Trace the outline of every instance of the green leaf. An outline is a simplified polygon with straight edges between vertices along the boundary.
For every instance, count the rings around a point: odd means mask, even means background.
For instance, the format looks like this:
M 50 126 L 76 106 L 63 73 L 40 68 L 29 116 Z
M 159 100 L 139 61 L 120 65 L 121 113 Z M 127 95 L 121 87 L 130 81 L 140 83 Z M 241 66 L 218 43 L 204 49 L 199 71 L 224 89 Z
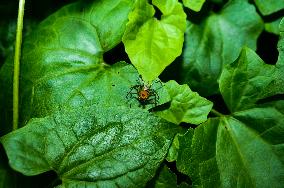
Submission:
M 194 10 L 195 12 L 199 12 L 201 9 L 206 0 L 183 0 L 183 2 L 184 6 L 189 8 L 190 9 Z
M 55 170 L 62 181 L 62 187 L 133 187 L 142 186 L 150 179 L 154 176 L 156 170 L 166 155 L 172 139 L 177 132 L 179 128 L 141 109 L 132 109 L 121 107 L 97 108 L 97 104 L 74 109 L 63 108 L 48 117 L 31 119 L 26 126 L 2 137 L 1 141 L 7 153 L 11 167 L 16 170 L 26 175 L 36 175 L 51 170 Z
M 137 75 L 136 71 L 132 68 L 113 68 L 103 63 L 103 53 L 109 50 L 121 42 L 128 18 L 128 13 L 132 10 L 133 2 L 130 0 L 99 0 L 91 3 L 80 2 L 66 6 L 55 13 L 42 22 L 36 30 L 24 39 L 21 67 L 20 94 L 20 122 L 23 126 L 31 117 L 42 117 L 53 112 L 59 105 L 69 105 L 75 107 L 90 101 L 97 103 L 110 103 L 116 104 L 123 101 L 126 102 L 125 96 L 131 84 L 135 82 Z M 11 124 L 12 95 L 12 58 L 2 68 L 0 74 L 1 83 L 3 83 L 2 89 L 6 91 L 0 93 L 1 118 L 1 122 L 6 122 L 6 125 Z M 105 98 L 101 98 L 101 90 L 107 88 L 109 92 Z M 118 97 L 110 96 L 114 92 Z M 122 65 L 118 65 L 114 67 L 122 67 Z M 126 71 L 128 76 L 124 78 Z M 130 84 L 120 84 L 125 82 Z M 121 70 L 122 76 L 119 76 Z M 106 98 L 110 98 L 109 102 Z
M 179 146 L 179 142 L 178 138 L 179 134 L 176 134 L 174 138 L 169 149 L 166 159 L 168 162 L 172 162 L 176 161 L 176 160 L 178 156 Z
M 219 13 L 211 13 L 209 17 L 199 23 L 188 22 L 185 39 L 184 60 L 182 74 L 183 78 L 183 82 L 189 84 L 192 90 L 199 92 L 203 96 L 208 96 L 218 92 L 218 85 L 217 81 L 224 66 L 226 64 L 232 63 L 238 56 L 243 46 L 245 45 L 253 49 L 256 49 L 256 41 L 263 28 L 262 20 L 255 10 L 254 6 L 245 1 L 233 0 L 227 3 Z
M 248 109 L 255 106 L 255 103 L 261 99 L 275 95 L 284 93 L 284 80 L 283 67 L 278 66 L 278 64 L 274 65 L 270 65 L 266 64 L 259 58 L 255 52 L 248 48 L 243 48 L 243 49 L 238 59 L 233 63 L 227 66 L 224 70 L 220 78 L 220 90 L 223 97 L 227 105 L 231 112 L 234 112 L 242 110 Z
M 260 10 L 261 14 L 266 15 L 268 15 L 276 12 L 280 10 L 284 9 L 284 1 L 282 0 L 255 0 L 256 5 L 259 10 Z
M 284 161 L 283 157 L 284 151 L 284 100 L 277 100 L 277 97 L 274 102 L 266 103 L 260 99 L 267 99 L 276 95 L 284 93 L 283 86 L 283 67 L 279 62 L 275 65 L 266 65 L 252 50 L 244 47 L 239 57 L 234 63 L 225 67 L 220 79 L 220 87 L 221 93 L 231 113 L 230 115 L 219 115 L 221 117 L 211 118 L 206 122 L 198 126 L 194 131 L 190 130 L 186 135 L 179 135 L 178 139 L 179 147 L 177 162 L 177 166 L 178 170 L 190 176 L 193 182 L 193 186 L 208 187 L 282 187 L 284 182 Z
M 284 182 L 284 162 L 283 158 L 284 146 L 283 148 L 284 139 L 283 135 L 284 131 L 284 115 L 271 106 L 266 108 L 255 108 L 236 113 L 231 116 L 213 119 L 211 119 L 196 129 L 193 136 L 192 133 L 180 138 L 180 146 L 184 150 L 180 150 L 179 157 L 177 161 L 177 166 L 180 171 L 191 176 L 193 181 L 193 185 L 207 187 L 282 187 Z M 283 108 L 284 101 L 281 101 Z
M 163 118 L 170 122 L 177 124 L 179 124 L 182 122 L 194 124 L 199 124 L 207 120 L 207 116 L 211 109 L 213 105 L 212 102 L 211 102 L 204 98 L 200 96 L 196 92 L 192 92 L 188 86 L 189 85 L 183 84 L 185 85 L 180 85 L 176 82 L 172 80 L 166 83 L 165 86 L 171 98 L 171 103 L 170 108 L 156 113 Z
M 265 30 L 268 32 L 272 33 L 276 35 L 279 35 L 280 33 L 279 26 L 282 18 L 280 18 L 274 21 L 265 23 Z
M 177 178 L 175 174 L 171 172 L 169 168 L 164 165 L 159 173 L 158 179 L 155 182 L 155 186 L 153 187 L 158 188 L 173 188 L 177 187 Z
M 146 82 L 150 82 L 157 78 L 166 67 L 173 62 L 175 58 L 181 54 L 183 44 L 184 36 L 186 15 L 183 11 L 182 5 L 176 0 L 159 1 L 153 0 L 153 4 L 163 13 L 160 21 L 153 17 L 154 13 L 154 9 L 152 5 L 148 4 L 146 0 L 138 0 L 133 11 L 129 16 L 129 20 L 123 39 L 126 51 L 131 61 Z

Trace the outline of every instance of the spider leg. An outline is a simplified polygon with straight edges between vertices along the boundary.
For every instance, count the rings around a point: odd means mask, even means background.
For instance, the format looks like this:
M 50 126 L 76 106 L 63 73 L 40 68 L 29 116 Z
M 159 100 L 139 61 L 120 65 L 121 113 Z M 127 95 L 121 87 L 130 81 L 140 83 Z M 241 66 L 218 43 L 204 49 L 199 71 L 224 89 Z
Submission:
M 160 85 L 160 87 L 155 90 L 158 90 L 160 89 L 165 86 L 163 84 L 160 80 L 155 80 L 154 83 L 159 83 Z
M 152 89 L 150 89 L 150 94 L 151 96 L 155 96 L 155 100 L 159 101 L 159 96 L 156 90 Z
M 139 85 L 135 85 L 133 86 L 132 86 L 126 96 L 126 100 L 127 99 L 135 98 L 133 96 L 133 94 L 138 94 L 138 89 Z M 135 90 L 134 92 L 132 91 Z
M 157 97 L 159 95 L 152 94 L 154 95 L 151 95 L 148 99 L 148 104 L 154 104 L 155 108 L 157 105 L 157 100 L 158 102 Z

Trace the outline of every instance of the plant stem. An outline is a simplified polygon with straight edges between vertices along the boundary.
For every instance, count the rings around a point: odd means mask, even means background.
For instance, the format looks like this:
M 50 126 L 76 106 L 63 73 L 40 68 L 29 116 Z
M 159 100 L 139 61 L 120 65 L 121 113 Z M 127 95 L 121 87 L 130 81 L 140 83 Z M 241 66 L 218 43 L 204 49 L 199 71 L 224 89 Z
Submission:
M 225 116 L 223 114 L 214 109 L 211 109 L 211 113 L 219 117 Z
M 19 6 L 17 23 L 16 38 L 15 47 L 14 66 L 13 86 L 13 130 L 15 130 L 18 128 L 19 110 L 19 82 L 20 66 L 21 48 L 22 40 L 23 20 L 24 14 L 24 10 L 25 0 L 20 0 L 19 2 Z

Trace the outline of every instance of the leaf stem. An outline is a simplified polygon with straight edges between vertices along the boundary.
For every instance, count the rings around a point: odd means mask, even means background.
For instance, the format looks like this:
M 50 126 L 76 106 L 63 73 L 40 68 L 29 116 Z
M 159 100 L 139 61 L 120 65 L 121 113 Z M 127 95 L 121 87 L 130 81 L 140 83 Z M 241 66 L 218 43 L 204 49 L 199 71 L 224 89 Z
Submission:
M 18 17 L 17 21 L 16 38 L 15 47 L 14 66 L 13 86 L 13 130 L 15 130 L 18 128 L 19 110 L 19 82 L 20 66 L 21 48 L 22 40 L 23 20 L 24 14 L 24 10 L 25 0 L 20 0 L 19 3 Z
M 214 109 L 211 109 L 211 113 L 219 117 L 225 116 L 223 114 Z

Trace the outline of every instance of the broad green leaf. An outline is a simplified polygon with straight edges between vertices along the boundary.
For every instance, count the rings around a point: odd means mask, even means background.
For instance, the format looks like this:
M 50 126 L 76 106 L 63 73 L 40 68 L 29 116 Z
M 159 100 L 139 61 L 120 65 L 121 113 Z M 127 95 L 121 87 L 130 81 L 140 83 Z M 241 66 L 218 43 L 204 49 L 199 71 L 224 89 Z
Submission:
M 208 96 L 218 92 L 218 85 L 217 81 L 224 66 L 226 64 L 232 63 L 238 56 L 243 46 L 245 45 L 253 49 L 256 49 L 256 41 L 263 28 L 262 20 L 255 10 L 254 6 L 245 1 L 233 0 L 227 3 L 219 13 L 211 13 L 208 18 L 198 23 L 189 22 L 187 26 L 185 41 L 184 58 L 182 74 L 183 78 L 183 82 L 189 84 L 192 90 L 199 92 L 203 96 Z
M 283 67 L 278 66 L 278 64 L 274 65 L 270 65 L 266 64 L 259 58 L 255 52 L 248 48 L 243 48 L 243 49 L 238 59 L 233 63 L 227 66 L 224 70 L 220 78 L 220 90 L 223 97 L 227 105 L 231 112 L 247 109 L 253 107 L 258 100 L 278 94 L 284 94 L 284 76 Z
M 31 117 L 41 117 L 52 112 L 54 108 L 64 104 L 74 106 L 90 101 L 97 103 L 106 101 L 100 98 L 101 93 L 97 93 L 104 88 L 108 88 L 109 94 L 119 90 L 120 94 L 119 98 L 110 97 L 109 105 L 114 101 L 125 101 L 125 96 L 128 90 L 127 84 L 121 84 L 125 82 L 129 79 L 135 82 L 136 78 L 131 79 L 131 73 L 136 70 L 125 68 L 129 78 L 123 79 L 124 75 L 119 76 L 119 70 L 114 68 L 117 72 L 109 71 L 111 67 L 103 63 L 103 53 L 109 50 L 120 42 L 125 29 L 128 18 L 128 13 L 132 10 L 133 2 L 130 0 L 99 0 L 91 3 L 80 2 L 66 6 L 43 21 L 28 37 L 24 39 L 21 67 L 20 94 L 20 116 L 21 124 L 25 124 Z M 7 92 L 1 92 L 0 100 L 1 112 L 1 122 L 6 122 L 8 126 L 11 122 L 12 76 L 12 57 L 1 69 L 0 76 L 2 89 Z M 100 80 L 99 87 L 94 88 L 95 80 Z M 115 74 L 118 78 L 106 77 Z
M 284 9 L 284 0 L 255 0 L 255 3 L 259 10 L 260 10 L 261 14 L 266 15 L 268 15 L 276 12 L 280 10 Z
M 200 96 L 196 92 L 192 92 L 188 86 L 189 85 L 183 84 L 185 85 L 179 85 L 177 82 L 173 81 L 169 81 L 169 82 L 165 84 L 166 89 L 168 92 L 171 98 L 171 103 L 169 109 L 164 110 L 156 113 L 163 118 L 170 122 L 177 124 L 179 124 L 182 122 L 194 124 L 199 124 L 207 120 L 207 116 L 211 109 L 213 105 L 213 103 L 204 98 Z
M 173 62 L 175 58 L 181 54 L 183 44 L 184 36 L 186 15 L 183 11 L 182 5 L 176 0 L 164 0 L 160 1 L 156 0 L 152 1 L 153 5 L 148 4 L 147 0 L 137 0 L 133 11 L 129 16 L 129 20 L 123 39 L 126 51 L 131 61 L 146 82 L 150 82 L 157 78 L 160 74 L 169 64 Z M 154 4 L 162 13 L 161 21 L 153 17 L 155 12 L 153 6 Z
M 210 120 L 195 129 L 194 135 L 191 132 L 184 136 L 179 138 L 181 150 L 180 150 L 177 162 L 177 166 L 180 171 L 190 176 L 193 181 L 193 185 L 203 187 L 282 187 L 284 182 L 284 161 L 283 157 L 284 147 L 283 148 L 284 139 L 283 135 L 284 131 L 284 117 L 283 113 L 272 107 L 255 108 L 236 113 L 231 116 L 223 117 Z M 283 108 L 284 101 L 280 101 Z
M 201 9 L 206 0 L 183 0 L 183 2 L 184 6 L 189 8 L 190 9 L 195 10 L 193 11 L 199 12 Z
M 193 186 L 208 187 L 282 187 L 284 182 L 284 160 L 283 156 L 284 150 L 284 100 L 276 100 L 270 103 L 260 102 L 260 99 L 262 99 L 284 93 L 283 87 L 284 83 L 283 78 L 283 67 L 279 62 L 275 65 L 267 65 L 250 49 L 244 47 L 239 57 L 234 63 L 225 67 L 220 79 L 220 87 L 221 93 L 231 113 L 231 114 L 209 119 L 208 121 L 199 126 L 193 131 L 190 130 L 186 135 L 179 135 L 178 139 L 179 147 L 177 162 L 177 167 L 181 172 L 190 176 L 193 181 Z
M 272 22 L 269 22 L 265 23 L 265 30 L 268 32 L 272 33 L 276 35 L 279 35 L 280 34 L 280 30 L 279 26 L 282 18 L 280 18 Z
M 62 182 L 62 187 L 137 187 L 142 186 L 155 175 L 155 172 L 166 155 L 172 139 L 179 129 L 178 127 L 159 118 L 141 109 L 131 109 L 124 107 L 111 107 L 98 109 L 96 104 L 75 109 L 62 108 L 51 115 L 43 118 L 36 118 L 29 121 L 28 125 L 9 134 L 2 137 L 1 141 L 7 153 L 11 167 L 16 170 L 26 175 L 36 175 L 51 170 L 55 170 Z

